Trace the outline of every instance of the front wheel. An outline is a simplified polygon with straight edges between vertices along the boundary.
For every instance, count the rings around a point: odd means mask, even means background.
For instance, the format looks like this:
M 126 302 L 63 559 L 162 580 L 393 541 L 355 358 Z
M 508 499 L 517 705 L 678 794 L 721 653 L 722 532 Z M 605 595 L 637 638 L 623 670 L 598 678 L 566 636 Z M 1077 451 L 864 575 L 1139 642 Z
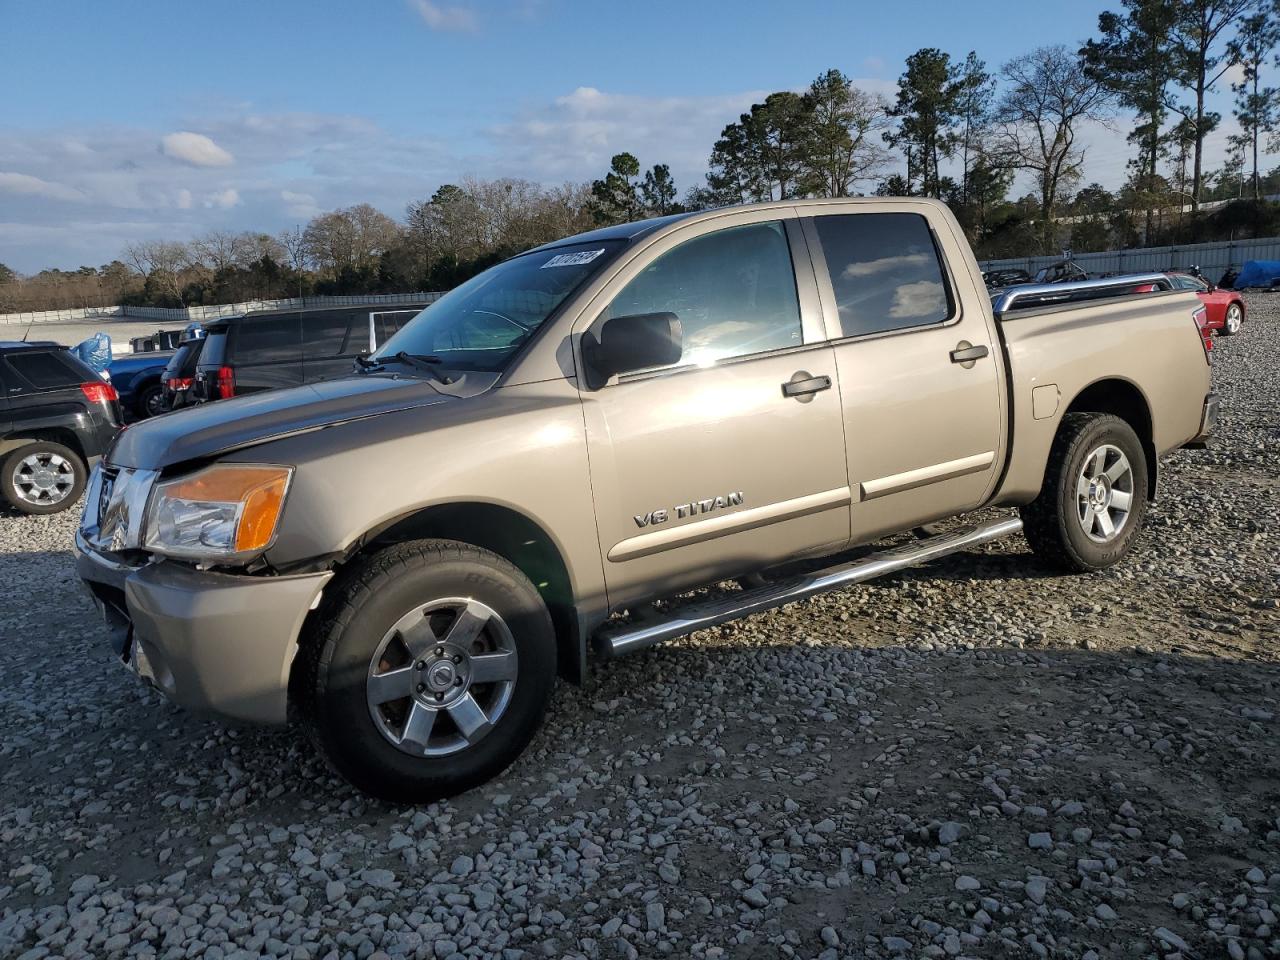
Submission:
M 556 647 L 551 618 L 537 590 L 517 568 L 491 552 L 463 543 L 425 540 L 391 546 L 363 561 L 332 589 L 299 653 L 297 690 L 302 718 L 320 751 L 340 774 L 365 793 L 394 802 L 426 802 L 455 794 L 495 777 L 525 749 L 541 722 L 554 686 Z
M 1116 416 L 1082 412 L 1065 415 L 1050 451 L 1044 484 L 1038 497 L 1021 510 L 1025 534 L 1034 552 L 1057 567 L 1074 572 L 1097 571 L 1117 563 L 1129 552 L 1144 520 L 1148 491 L 1147 466 L 1144 448 L 1130 425 Z
M 1232 336 L 1238 334 L 1242 326 L 1243 318 L 1243 309 L 1239 303 L 1231 303 L 1228 306 L 1225 316 L 1222 331 L 1225 336 Z

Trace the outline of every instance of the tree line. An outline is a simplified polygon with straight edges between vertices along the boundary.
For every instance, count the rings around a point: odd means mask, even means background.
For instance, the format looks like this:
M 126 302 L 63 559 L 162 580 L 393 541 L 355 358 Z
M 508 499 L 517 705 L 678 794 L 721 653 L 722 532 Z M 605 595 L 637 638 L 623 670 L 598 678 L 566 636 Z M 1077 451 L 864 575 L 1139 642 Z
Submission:
M 973 51 L 960 58 L 938 48 L 923 48 L 907 57 L 893 100 L 860 88 L 838 69 L 825 70 L 805 90 L 773 92 L 725 126 L 710 149 L 705 178 L 681 194 L 666 163 L 644 168 L 635 154 L 618 153 L 600 179 L 550 188 L 521 179 L 465 179 L 408 204 L 398 221 L 365 203 L 330 212 L 280 236 L 213 231 L 186 243 L 164 241 L 130 244 L 112 264 L 20 277 L 0 264 L 0 310 L 121 303 L 174 306 L 290 296 L 444 289 L 519 251 L 593 226 L 746 202 L 873 194 L 934 197 L 948 203 L 982 258 L 1280 234 L 1280 206 L 1266 198 L 1280 192 L 1280 169 L 1264 170 L 1266 156 L 1280 149 L 1280 91 L 1262 82 L 1266 68 L 1280 66 L 1280 0 L 1121 0 L 1120 8 L 1100 14 L 1095 35 L 1076 46 L 1045 45 L 991 68 Z M 1088 154 L 1081 137 L 1101 123 L 1115 129 L 1122 118 L 1130 119 L 1126 179 L 1115 191 L 1086 180 Z M 1237 126 L 1223 166 L 1208 168 L 1205 141 L 1224 121 L 1208 104 L 1228 83 Z M 1033 189 L 1017 198 L 1010 195 L 1019 174 Z

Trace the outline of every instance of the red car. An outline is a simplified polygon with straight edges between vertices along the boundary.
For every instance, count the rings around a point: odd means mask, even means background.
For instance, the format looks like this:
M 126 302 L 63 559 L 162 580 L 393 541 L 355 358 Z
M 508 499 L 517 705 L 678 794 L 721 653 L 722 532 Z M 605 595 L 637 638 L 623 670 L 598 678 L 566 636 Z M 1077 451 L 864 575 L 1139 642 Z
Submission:
M 1218 288 L 1197 277 L 1182 273 L 1171 272 L 1167 274 L 1172 281 L 1175 289 L 1194 290 L 1199 296 L 1207 311 L 1206 329 L 1218 331 L 1222 335 L 1234 335 L 1240 331 L 1245 314 L 1245 305 L 1243 297 L 1239 292 Z

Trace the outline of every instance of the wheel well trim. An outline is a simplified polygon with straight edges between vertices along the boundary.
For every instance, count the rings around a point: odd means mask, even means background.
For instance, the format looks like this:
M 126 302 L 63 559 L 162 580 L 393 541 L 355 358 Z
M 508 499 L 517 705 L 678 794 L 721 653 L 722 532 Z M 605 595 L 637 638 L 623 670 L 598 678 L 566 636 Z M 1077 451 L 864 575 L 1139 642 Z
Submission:
M 1099 377 L 1077 390 L 1070 401 L 1062 407 L 1055 426 L 1055 436 L 1061 428 L 1062 419 L 1070 412 L 1093 412 L 1114 415 L 1128 423 L 1138 437 L 1147 461 L 1148 487 L 1148 500 L 1154 500 L 1159 476 L 1158 456 L 1154 441 L 1155 425 L 1152 406 L 1145 392 L 1136 382 L 1120 374 L 1108 374 Z M 1133 393 L 1141 404 L 1141 412 L 1144 418 L 1144 423 L 1134 423 L 1132 419 L 1116 409 L 1092 409 L 1075 406 L 1091 389 L 1113 384 Z
M 528 577 L 548 605 L 557 633 L 558 667 L 561 675 L 573 682 L 585 682 L 589 613 L 581 595 L 579 578 L 569 559 L 570 553 L 547 524 L 520 507 L 500 499 L 475 497 L 437 500 L 414 505 L 380 521 L 352 540 L 333 567 L 337 569 L 380 546 L 404 540 L 427 538 L 452 539 L 490 550 L 512 563 Z M 495 519 L 505 514 L 504 521 L 488 529 L 500 531 L 499 537 L 489 536 L 485 530 L 455 528 L 457 516 L 438 526 L 434 521 L 447 517 L 451 511 L 457 514 L 491 511 Z M 563 585 L 550 580 L 540 581 L 537 570 L 531 568 L 538 559 L 551 559 L 557 567 L 550 572 L 563 576 Z M 513 520 L 535 534 L 540 545 L 528 540 L 517 543 L 510 537 Z M 515 547 L 534 546 L 532 551 L 520 551 Z M 607 609 L 603 595 L 598 604 Z

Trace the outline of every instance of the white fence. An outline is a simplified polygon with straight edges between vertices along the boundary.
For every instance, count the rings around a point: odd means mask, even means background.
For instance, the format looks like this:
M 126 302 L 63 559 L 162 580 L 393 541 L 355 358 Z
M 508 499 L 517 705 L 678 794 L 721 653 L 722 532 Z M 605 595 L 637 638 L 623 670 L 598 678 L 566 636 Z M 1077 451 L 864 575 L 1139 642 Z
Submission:
M 1091 275 L 1100 275 L 1175 270 L 1198 266 L 1206 277 L 1216 282 L 1230 264 L 1238 268 L 1245 262 L 1251 260 L 1280 260 L 1280 237 L 1131 249 L 1116 251 L 1073 254 L 1072 259 Z M 1033 274 L 1042 267 L 1061 260 L 1060 254 L 1032 257 L 981 261 L 982 269 L 1022 268 Z
M 103 320 L 117 320 L 138 319 L 180 323 L 213 319 L 226 316 L 237 316 L 252 311 L 374 304 L 429 303 L 442 296 L 440 292 L 417 292 L 419 293 L 314 297 L 248 301 L 240 303 L 174 308 L 111 306 L 0 314 L 0 324 L 33 324 Z

